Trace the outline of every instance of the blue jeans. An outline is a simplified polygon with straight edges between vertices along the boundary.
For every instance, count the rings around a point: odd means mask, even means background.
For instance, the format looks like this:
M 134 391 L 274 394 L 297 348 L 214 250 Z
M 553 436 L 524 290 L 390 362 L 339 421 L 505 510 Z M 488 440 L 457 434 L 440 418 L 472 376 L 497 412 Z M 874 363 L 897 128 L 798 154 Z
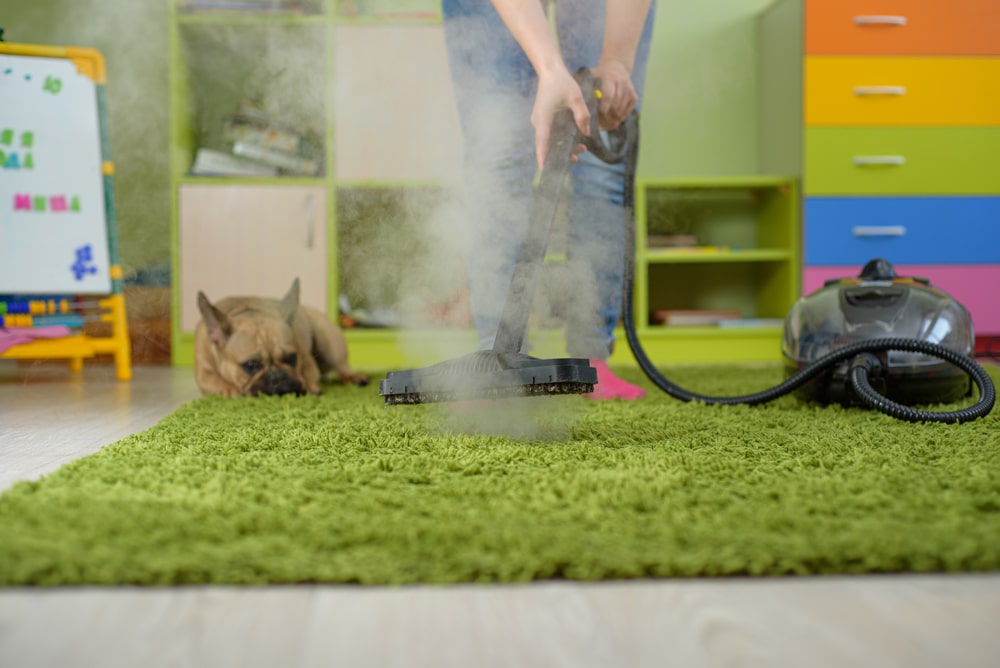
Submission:
M 492 348 L 521 243 L 525 236 L 530 216 L 532 185 L 536 170 L 534 132 L 530 118 L 538 78 L 526 56 L 488 0 L 442 0 L 445 39 L 464 142 L 464 180 L 468 238 L 467 259 L 472 310 L 481 350 Z M 568 354 L 575 357 L 607 358 L 614 341 L 613 331 L 621 314 L 624 265 L 624 220 L 625 164 L 609 165 L 585 152 L 571 168 L 567 239 L 567 270 L 573 292 L 563 296 Z M 605 0 L 559 0 L 557 6 L 558 37 L 569 72 L 597 65 L 602 47 Z M 647 18 L 631 77 L 641 103 L 653 23 L 655 1 Z

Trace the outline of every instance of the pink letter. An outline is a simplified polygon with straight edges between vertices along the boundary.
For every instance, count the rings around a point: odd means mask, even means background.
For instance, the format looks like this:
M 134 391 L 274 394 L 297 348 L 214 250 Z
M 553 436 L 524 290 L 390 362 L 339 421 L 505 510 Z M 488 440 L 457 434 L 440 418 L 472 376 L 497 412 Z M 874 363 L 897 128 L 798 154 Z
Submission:
M 67 211 L 68 207 L 65 195 L 55 195 L 50 198 L 50 210 L 54 212 L 63 212 Z

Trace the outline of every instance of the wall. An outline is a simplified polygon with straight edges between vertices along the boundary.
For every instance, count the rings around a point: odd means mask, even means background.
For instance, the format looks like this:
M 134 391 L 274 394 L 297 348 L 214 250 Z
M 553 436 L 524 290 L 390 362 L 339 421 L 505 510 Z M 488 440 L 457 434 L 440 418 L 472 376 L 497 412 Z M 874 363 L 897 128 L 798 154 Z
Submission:
M 122 258 L 127 277 L 144 268 L 169 264 L 169 186 L 167 152 L 167 0 L 33 0 L 29 2 L 7 2 L 0 19 L 7 41 L 44 44 L 92 46 L 104 52 L 109 72 L 108 97 Z M 713 176 L 755 173 L 757 166 L 757 36 L 755 16 L 773 0 L 660 0 L 643 115 L 643 148 L 639 168 L 641 177 Z
M 772 4 L 773 0 L 663 0 L 659 3 L 642 116 L 642 149 L 638 174 L 645 177 L 719 176 L 757 173 L 758 132 L 757 97 L 757 14 Z

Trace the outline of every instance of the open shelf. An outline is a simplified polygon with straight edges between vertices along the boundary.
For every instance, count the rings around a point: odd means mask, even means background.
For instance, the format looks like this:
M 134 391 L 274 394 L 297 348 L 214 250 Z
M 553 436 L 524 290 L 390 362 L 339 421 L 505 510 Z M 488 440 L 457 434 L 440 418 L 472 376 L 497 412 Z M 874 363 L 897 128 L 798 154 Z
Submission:
M 800 294 L 800 254 L 798 189 L 794 178 L 762 176 L 715 179 L 639 180 L 636 185 L 636 261 L 634 290 L 636 326 L 655 348 L 668 344 L 693 360 L 718 360 L 720 340 L 749 359 L 777 359 L 781 332 L 779 323 Z M 710 312 L 725 312 L 737 318 L 718 326 L 653 325 L 655 315 L 667 312 L 691 312 L 709 317 Z

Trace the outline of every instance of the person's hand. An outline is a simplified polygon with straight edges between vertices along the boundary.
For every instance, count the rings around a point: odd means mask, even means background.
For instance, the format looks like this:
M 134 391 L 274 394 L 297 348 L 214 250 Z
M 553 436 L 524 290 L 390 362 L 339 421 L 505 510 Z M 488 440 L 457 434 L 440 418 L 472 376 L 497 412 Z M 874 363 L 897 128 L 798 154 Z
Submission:
M 550 138 L 553 121 L 556 115 L 567 108 L 572 111 L 576 126 L 583 135 L 590 136 L 590 114 L 579 85 L 572 75 L 564 67 L 539 76 L 538 87 L 531 116 L 531 122 L 535 129 L 536 154 L 539 171 L 543 168 Z M 582 145 L 576 145 L 571 160 L 576 161 L 577 155 L 585 149 Z
M 592 71 L 593 76 L 600 80 L 600 88 L 602 95 L 598 108 L 598 124 L 600 129 L 604 131 L 611 131 L 618 127 L 635 107 L 638 102 L 638 95 L 631 80 L 631 75 L 627 67 L 618 60 L 602 60 Z

